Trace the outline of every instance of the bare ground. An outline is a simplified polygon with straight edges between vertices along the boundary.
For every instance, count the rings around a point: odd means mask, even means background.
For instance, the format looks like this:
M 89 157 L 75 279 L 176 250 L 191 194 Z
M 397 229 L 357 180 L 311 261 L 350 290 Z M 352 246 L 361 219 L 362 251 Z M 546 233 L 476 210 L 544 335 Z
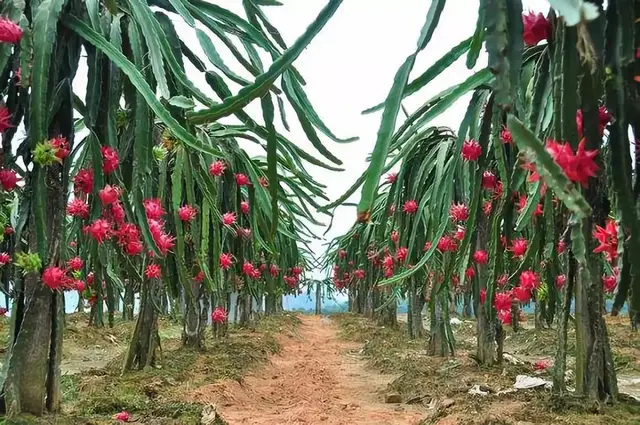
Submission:
M 265 424 L 390 425 L 401 425 L 418 424 L 424 415 L 417 406 L 384 403 L 384 393 L 387 385 L 395 376 L 379 374 L 367 367 L 359 354 L 361 344 L 338 339 L 338 327 L 331 319 L 314 316 L 301 316 L 302 323 L 298 330 L 298 335 L 292 337 L 280 336 L 281 354 L 273 357 L 269 365 L 246 376 L 241 384 L 235 381 L 224 381 L 199 388 L 191 393 L 193 400 L 204 404 L 215 403 L 223 417 L 230 425 L 243 424 L 261 425 Z

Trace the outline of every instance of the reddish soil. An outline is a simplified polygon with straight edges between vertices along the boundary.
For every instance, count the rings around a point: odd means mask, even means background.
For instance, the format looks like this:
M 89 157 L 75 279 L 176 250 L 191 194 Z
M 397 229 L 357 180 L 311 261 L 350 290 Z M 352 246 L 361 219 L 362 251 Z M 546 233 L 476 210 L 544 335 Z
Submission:
M 417 407 L 397 404 L 384 404 L 385 386 L 395 377 L 388 375 L 382 376 L 367 368 L 364 360 L 357 354 L 361 345 L 342 341 L 337 336 L 337 327 L 330 319 L 303 315 L 298 337 L 281 336 L 282 350 L 280 356 L 274 356 L 270 365 L 254 372 L 245 378 L 241 385 L 233 380 L 199 388 L 189 395 L 199 402 L 216 404 L 219 412 L 230 425 L 244 424 L 261 425 L 295 424 L 360 425 L 403 425 L 418 424 L 424 416 Z

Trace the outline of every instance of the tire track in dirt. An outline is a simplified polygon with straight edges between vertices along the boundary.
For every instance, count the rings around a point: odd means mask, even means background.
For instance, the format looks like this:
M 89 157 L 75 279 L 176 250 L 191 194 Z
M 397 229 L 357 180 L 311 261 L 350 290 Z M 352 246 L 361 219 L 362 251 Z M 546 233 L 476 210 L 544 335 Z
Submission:
M 337 335 L 337 326 L 329 319 L 316 316 L 301 316 L 302 323 L 299 329 L 299 337 L 290 338 L 281 335 L 282 353 L 272 358 L 271 364 L 246 376 L 242 385 L 232 380 L 202 387 L 191 393 L 189 398 L 202 403 L 215 403 L 220 413 L 230 425 L 285 425 L 308 424 L 339 425 L 417 425 L 424 416 L 416 406 L 385 404 L 383 400 L 383 392 L 393 376 L 377 374 L 367 368 L 364 361 L 359 356 L 348 353 L 360 350 L 360 345 L 340 340 Z

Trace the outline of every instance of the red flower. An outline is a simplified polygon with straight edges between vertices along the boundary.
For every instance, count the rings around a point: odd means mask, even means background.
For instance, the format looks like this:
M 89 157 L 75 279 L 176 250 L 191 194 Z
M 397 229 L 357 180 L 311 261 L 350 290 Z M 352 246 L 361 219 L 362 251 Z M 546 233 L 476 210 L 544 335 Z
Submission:
M 502 310 L 498 312 L 497 316 L 503 325 L 510 325 L 512 321 L 512 317 L 511 312 L 510 310 Z
M 482 153 L 482 149 L 480 145 L 477 141 L 473 140 L 464 141 L 462 148 L 461 155 L 462 153 L 462 158 L 466 161 L 477 161 L 479 157 L 480 157 Z
M 525 254 L 527 250 L 528 246 L 528 242 L 526 239 L 522 238 L 517 238 L 512 241 L 512 244 L 509 250 L 512 252 L 514 258 L 522 258 Z
M 245 186 L 250 184 L 249 179 L 246 175 L 241 173 L 236 173 L 235 176 L 236 184 L 239 186 Z
M 14 170 L 4 168 L 0 170 L 0 185 L 2 186 L 3 190 L 7 192 L 11 192 L 16 187 L 19 180 L 17 174 Z
M 0 42 L 12 44 L 18 44 L 22 37 L 22 30 L 19 25 L 12 21 L 6 18 L 2 17 L 0 20 Z
M 593 159 L 598 155 L 598 150 L 585 150 L 586 139 L 582 139 L 575 154 L 571 148 L 568 143 L 562 144 L 551 140 L 547 141 L 547 150 L 554 159 L 557 164 L 561 167 L 568 178 L 573 182 L 580 183 L 583 187 L 587 187 L 588 179 L 597 175 L 599 168 Z
M 409 200 L 404 203 L 402 211 L 408 214 L 413 214 L 417 212 L 418 206 L 415 200 Z
M 128 412 L 124 411 L 121 412 L 116 414 L 112 417 L 114 421 L 129 422 L 131 417 L 131 416 Z
M 100 244 L 110 237 L 111 229 L 111 224 L 107 220 L 103 219 L 96 219 L 88 226 L 86 227 L 88 235 Z
M 454 238 L 460 241 L 461 241 L 464 239 L 466 232 L 466 231 L 465 227 L 461 226 L 457 226 L 456 232 L 454 234 Z
M 565 252 L 566 248 L 566 245 L 564 241 L 562 240 L 560 240 L 557 245 L 557 254 L 560 255 Z
M 504 273 L 497 279 L 497 282 L 498 286 L 502 287 L 506 285 L 507 285 L 509 277 L 508 274 Z
M 347 257 L 347 252 L 345 250 L 341 249 L 338 251 L 338 255 L 340 259 L 343 259 Z
M 3 232 L 5 236 L 9 236 L 13 234 L 14 233 L 14 229 L 10 226 L 6 226 Z
M 175 244 L 175 239 L 172 235 L 167 234 L 163 232 L 154 237 L 154 241 L 156 244 L 162 255 L 166 255 L 171 249 Z
M 604 106 L 599 106 L 599 114 L 598 133 L 601 138 L 604 135 L 604 131 L 606 127 L 611 121 L 613 117 L 607 110 Z M 583 138 L 583 114 L 580 108 L 576 113 L 576 121 L 579 138 Z
M 93 192 L 94 175 L 92 169 L 80 169 L 74 178 L 74 190 L 79 191 L 85 194 L 89 194 Z
M 83 266 L 84 262 L 81 258 L 76 256 L 72 258 L 67 261 L 67 265 L 71 270 L 76 271 L 81 270 Z
M 361 280 L 365 278 L 365 271 L 361 269 L 358 269 L 354 271 L 354 277 L 357 279 Z
M 528 180 L 528 182 L 532 183 L 540 180 L 540 176 L 537 170 L 535 163 L 529 161 L 525 159 L 523 159 L 523 161 L 520 167 L 525 170 L 529 171 L 530 173 Z
M 523 23 L 523 39 L 526 46 L 535 46 L 541 41 L 546 39 L 550 33 L 551 29 L 551 24 L 542 13 L 535 14 L 534 12 L 530 12 L 522 15 Z
M 440 239 L 437 246 L 437 249 L 443 253 L 449 251 L 453 252 L 457 250 L 457 241 L 449 236 L 445 235 L 440 238 Z
M 65 281 L 65 271 L 59 267 L 51 266 L 46 268 L 43 272 L 41 277 L 43 284 L 52 290 L 56 290 L 60 288 L 64 285 Z
M 511 309 L 512 299 L 510 292 L 502 292 L 500 293 L 496 293 L 494 299 L 494 306 L 498 312 L 503 311 L 508 311 Z
M 242 201 L 240 205 L 242 213 L 245 214 L 249 214 L 250 208 L 249 203 L 246 201 Z
M 268 188 L 269 184 L 269 182 L 267 178 L 263 176 L 260 176 L 258 180 L 261 187 L 266 188 Z
M 483 214 L 488 217 L 491 213 L 492 209 L 492 202 L 491 200 L 487 200 L 483 202 L 482 211 L 483 209 Z
M 408 254 L 408 249 L 405 247 L 401 247 L 397 249 L 396 254 L 396 258 L 399 263 L 400 263 L 404 262 Z
M 131 240 L 133 241 L 128 241 L 124 247 L 124 250 L 126 254 L 130 256 L 134 256 L 139 254 L 142 253 L 144 248 L 142 242 L 139 240 Z
M 393 172 L 392 172 L 388 174 L 387 175 L 385 179 L 387 183 L 391 184 L 395 182 L 397 178 L 397 173 Z
M 474 252 L 473 257 L 474 261 L 478 264 L 487 264 L 488 260 L 488 254 L 486 251 L 482 250 L 478 250 Z
M 301 267 L 299 266 L 294 266 L 293 268 L 292 266 L 291 272 L 294 276 L 299 277 L 302 273 L 303 271 Z M 350 262 L 352 266 L 353 263 L 354 262 Z
M 205 275 L 203 271 L 201 270 L 193 277 L 193 281 L 196 283 L 201 283 L 204 281 L 205 277 Z
M 255 272 L 255 268 L 253 264 L 249 262 L 245 262 L 242 267 L 242 270 L 244 274 L 250 277 L 252 277 L 253 276 Z
M 146 267 L 145 272 L 145 276 L 150 279 L 160 279 L 161 277 L 161 269 L 159 265 L 154 263 L 151 263 Z
M 396 245 L 398 244 L 400 237 L 398 231 L 395 230 L 391 232 L 390 238 L 392 242 Z
M 393 276 L 393 268 L 385 268 L 387 267 L 383 268 L 383 274 L 384 278 L 389 278 Z
M 423 250 L 426 251 L 427 251 L 432 248 L 432 243 L 429 241 L 427 241 L 424 246 Z
M 280 271 L 279 267 L 275 264 L 271 264 L 269 270 L 271 277 L 275 278 L 276 277 L 278 276 Z
M 605 292 L 610 293 L 612 293 L 615 289 L 617 285 L 617 277 L 614 273 L 614 275 L 608 275 L 610 276 L 604 275 L 602 276 L 602 280 Z
M 462 203 L 453 203 L 450 208 L 450 216 L 452 220 L 457 221 L 466 221 L 469 217 L 469 209 L 467 205 Z
M 106 174 L 110 174 L 118 168 L 119 164 L 119 157 L 117 151 L 111 147 L 103 146 L 101 148 L 103 167 L 103 172 Z
M 496 186 L 497 182 L 497 178 L 493 172 L 487 170 L 483 172 L 482 181 L 482 187 L 487 190 L 493 190 Z
M 197 214 L 197 210 L 193 207 L 190 205 L 184 205 L 178 209 L 178 213 L 180 220 L 185 221 L 191 221 L 195 218 Z
M 513 288 L 512 293 L 515 298 L 515 299 L 521 303 L 526 303 L 530 301 L 531 299 L 531 290 L 521 286 L 520 286 Z
M 296 278 L 291 276 L 284 276 L 283 280 L 284 280 L 286 285 L 291 289 L 295 288 L 296 287 L 298 282 Z M 344 281 L 336 281 L 341 283 L 340 284 L 336 283 L 337 288 L 339 286 L 338 290 L 342 288 L 340 287 L 344 286 Z
M 544 360 L 540 360 L 536 362 L 535 361 L 534 368 L 537 371 L 543 371 L 550 367 L 550 363 L 548 361 Z
M 556 276 L 555 282 L 558 289 L 560 289 L 565 286 L 566 280 L 566 276 L 563 274 Z
M 479 294 L 479 298 L 480 304 L 484 305 L 484 304 L 486 300 L 486 289 L 481 289 Z
M 8 253 L 4 252 L 3 252 L 1 253 L 0 254 L 0 266 L 3 266 L 9 263 L 11 259 L 10 255 Z
M 121 224 L 124 222 L 125 216 L 125 210 L 120 201 L 116 201 L 111 204 L 110 209 L 111 207 L 111 213 L 113 218 L 116 223 Z
M 209 173 L 213 176 L 215 177 L 220 176 L 225 172 L 226 166 L 224 162 L 220 160 L 217 160 L 210 164 L 209 169 Z
M 0 133 L 4 133 L 8 128 L 11 128 L 16 127 L 12 124 L 11 119 L 12 115 L 10 114 L 8 109 L 6 106 L 2 106 L 1 108 L 0 106 Z
M 55 156 L 61 160 L 63 160 L 70 154 L 69 143 L 65 137 L 59 136 L 50 140 L 51 144 L 56 150 Z
M 219 306 L 214 310 L 213 311 L 211 315 L 212 322 L 218 324 L 224 323 L 227 319 L 227 313 L 225 309 Z
M 237 235 L 247 240 L 251 238 L 251 234 L 252 232 L 250 228 L 238 228 L 237 231 Z
M 475 275 L 475 271 L 473 267 L 468 267 L 465 271 L 465 277 L 468 279 L 472 279 Z
M 159 220 L 165 213 L 165 211 L 162 206 L 161 200 L 158 198 L 150 198 L 144 200 L 143 203 L 144 208 L 147 219 L 155 220 Z
M 232 254 L 228 253 L 221 253 L 219 257 L 219 263 L 221 268 L 225 270 L 228 270 L 233 264 L 233 258 Z
M 222 220 L 223 224 L 229 226 L 236 223 L 236 214 L 233 212 L 228 212 L 222 215 Z
M 607 261 L 613 261 L 617 256 L 618 246 L 617 227 L 615 221 L 609 218 L 604 229 L 596 224 L 596 229 L 592 235 L 599 241 L 600 245 L 594 249 L 593 253 L 598 253 L 603 252 Z
M 108 205 L 114 202 L 118 199 L 120 195 L 120 191 L 118 187 L 109 185 L 107 185 L 99 191 L 99 196 L 103 207 Z
M 394 260 L 392 256 L 388 255 L 386 255 L 383 260 L 383 267 L 386 268 L 393 268 L 394 264 Z
M 86 284 L 81 280 L 75 280 L 73 283 L 73 288 L 79 292 L 83 292 L 86 288 Z
M 538 288 L 540 284 L 540 279 L 538 275 L 534 271 L 530 270 L 526 270 L 521 273 L 519 280 L 520 286 L 530 291 Z
M 512 136 L 509 130 L 504 126 L 502 126 L 502 129 L 500 135 L 501 140 L 506 144 L 512 144 L 513 142 Z

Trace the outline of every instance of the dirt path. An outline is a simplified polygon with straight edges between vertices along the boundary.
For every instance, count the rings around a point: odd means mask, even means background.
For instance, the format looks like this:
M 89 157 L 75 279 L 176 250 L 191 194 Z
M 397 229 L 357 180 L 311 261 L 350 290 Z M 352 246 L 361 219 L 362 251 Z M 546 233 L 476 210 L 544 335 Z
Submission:
M 297 424 L 358 425 L 404 425 L 417 424 L 425 415 L 412 406 L 384 403 L 384 388 L 393 377 L 380 375 L 366 368 L 365 363 L 357 354 L 361 345 L 341 341 L 337 336 L 337 327 L 330 319 L 313 316 L 303 316 L 298 338 L 282 337 L 283 350 L 279 356 L 274 356 L 270 365 L 247 377 L 241 386 L 236 382 L 227 382 L 212 385 L 199 389 L 199 401 L 216 403 L 220 412 L 230 425 L 246 424 L 261 425 Z

